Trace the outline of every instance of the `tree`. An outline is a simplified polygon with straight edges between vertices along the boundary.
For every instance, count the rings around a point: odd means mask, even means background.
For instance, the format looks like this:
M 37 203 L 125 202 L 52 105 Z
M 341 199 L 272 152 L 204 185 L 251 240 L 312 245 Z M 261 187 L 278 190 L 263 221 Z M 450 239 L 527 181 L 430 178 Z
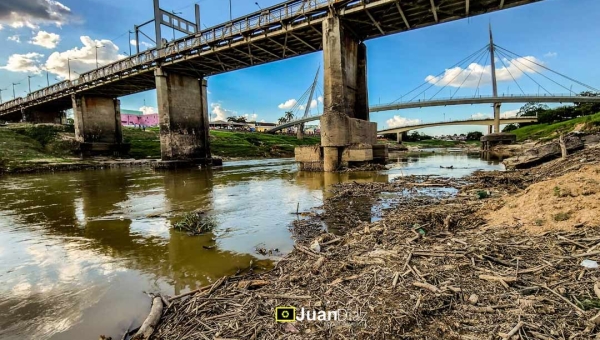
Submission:
M 483 133 L 479 131 L 473 131 L 466 134 L 466 140 L 473 141 L 479 141 L 480 139 L 483 135 Z
M 293 112 L 289 111 L 286 111 L 284 116 L 287 122 L 289 122 L 293 120 L 294 119 L 294 115 Z
M 284 117 L 280 117 L 278 120 L 278 124 L 280 125 L 286 122 L 288 120 Z
M 515 124 L 511 124 L 513 123 L 506 125 L 502 130 L 502 132 L 509 132 L 517 129 L 519 127 Z
M 238 116 L 240 117 L 234 116 L 229 116 L 231 117 L 227 117 L 227 121 L 230 122 L 242 123 L 246 123 L 246 117 L 244 116 Z
M 517 114 L 517 117 L 527 117 L 534 116 L 538 115 L 543 112 L 549 110 L 549 108 L 547 105 L 539 103 L 529 102 L 520 108 Z

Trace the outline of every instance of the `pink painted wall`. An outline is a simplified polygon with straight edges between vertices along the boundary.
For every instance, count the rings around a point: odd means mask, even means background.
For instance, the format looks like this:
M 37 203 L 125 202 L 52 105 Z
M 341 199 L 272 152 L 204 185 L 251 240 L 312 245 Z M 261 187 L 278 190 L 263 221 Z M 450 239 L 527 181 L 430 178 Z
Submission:
M 121 113 L 121 121 L 123 126 L 143 125 L 147 127 L 158 126 L 159 122 L 158 113 L 149 114 L 143 115 L 139 115 L 127 114 Z

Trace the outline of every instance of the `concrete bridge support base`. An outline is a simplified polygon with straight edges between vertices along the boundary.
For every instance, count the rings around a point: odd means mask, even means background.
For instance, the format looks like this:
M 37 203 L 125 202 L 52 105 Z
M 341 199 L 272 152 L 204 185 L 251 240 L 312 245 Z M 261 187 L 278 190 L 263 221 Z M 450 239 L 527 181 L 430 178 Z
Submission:
M 99 96 L 79 95 L 72 95 L 73 108 L 74 112 L 75 138 L 80 144 L 80 149 L 83 156 L 97 154 L 118 154 L 128 152 L 129 145 L 123 143 L 120 113 L 120 102 L 117 98 Z
M 161 157 L 164 162 L 174 162 L 206 164 L 212 162 L 209 144 L 209 125 L 207 95 L 207 83 L 205 79 L 178 74 L 160 68 L 155 71 L 156 86 L 158 103 L 161 150 Z
M 321 150 L 315 150 L 315 154 L 310 154 L 309 148 L 300 147 L 296 149 L 296 160 L 301 163 L 301 169 L 308 169 L 328 172 L 335 171 L 341 168 L 373 161 L 373 147 L 376 143 L 377 124 L 369 121 L 366 58 L 366 46 L 357 40 L 350 31 L 345 29 L 338 16 L 330 16 L 323 23 L 324 79 L 324 113 L 320 120 L 321 126 Z M 302 165 L 305 161 L 311 164 L 306 166 Z M 386 150 L 381 149 L 378 154 Z

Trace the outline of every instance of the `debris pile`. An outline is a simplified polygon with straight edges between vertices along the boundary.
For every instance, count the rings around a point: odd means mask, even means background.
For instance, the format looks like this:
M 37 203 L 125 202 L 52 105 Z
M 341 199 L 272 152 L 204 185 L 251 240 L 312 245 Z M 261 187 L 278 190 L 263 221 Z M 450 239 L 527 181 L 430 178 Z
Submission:
M 471 176 L 473 183 L 467 185 L 459 180 L 421 177 L 404 178 L 394 183 L 337 184 L 323 206 L 324 215 L 334 208 L 339 219 L 347 212 L 348 227 L 342 236 L 326 233 L 297 242 L 295 249 L 268 272 L 221 278 L 209 286 L 168 299 L 161 320 L 152 339 L 392 339 L 595 339 L 600 331 L 600 273 L 597 268 L 600 257 L 600 226 L 594 221 L 569 230 L 549 230 L 540 234 L 510 224 L 501 228 L 488 226 L 485 213 L 492 205 L 505 206 L 499 194 L 518 192 L 530 184 L 542 181 L 542 177 L 574 172 L 566 159 L 526 173 L 498 173 Z M 396 192 L 399 204 L 393 209 L 386 210 L 381 219 L 374 222 L 360 220 L 350 202 L 359 199 L 375 202 L 382 192 Z M 298 321 L 294 323 L 275 323 L 275 308 L 293 305 L 299 318 L 313 311 L 346 311 L 343 320 Z M 458 188 L 460 193 L 453 198 L 442 195 L 424 195 L 422 189 Z M 529 187 L 530 194 L 545 186 L 552 192 L 557 183 L 566 179 L 561 177 Z M 472 193 L 481 190 L 492 192 L 490 198 L 481 198 Z M 597 167 L 583 167 L 581 173 L 591 174 Z M 516 210 L 508 210 L 505 214 L 515 214 Z

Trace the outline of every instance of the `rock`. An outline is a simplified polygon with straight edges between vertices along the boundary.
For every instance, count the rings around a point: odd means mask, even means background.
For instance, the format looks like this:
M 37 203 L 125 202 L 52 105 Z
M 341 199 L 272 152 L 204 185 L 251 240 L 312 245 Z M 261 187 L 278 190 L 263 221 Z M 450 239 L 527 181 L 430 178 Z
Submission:
M 561 156 L 561 149 L 558 140 L 555 140 L 540 146 L 534 147 L 525 151 L 523 156 L 518 156 L 509 158 L 503 161 L 504 164 L 508 170 L 517 169 L 526 169 L 546 162 Z M 565 138 L 566 149 L 569 154 L 573 152 L 584 148 L 584 144 L 581 138 L 573 134 L 569 134 Z

